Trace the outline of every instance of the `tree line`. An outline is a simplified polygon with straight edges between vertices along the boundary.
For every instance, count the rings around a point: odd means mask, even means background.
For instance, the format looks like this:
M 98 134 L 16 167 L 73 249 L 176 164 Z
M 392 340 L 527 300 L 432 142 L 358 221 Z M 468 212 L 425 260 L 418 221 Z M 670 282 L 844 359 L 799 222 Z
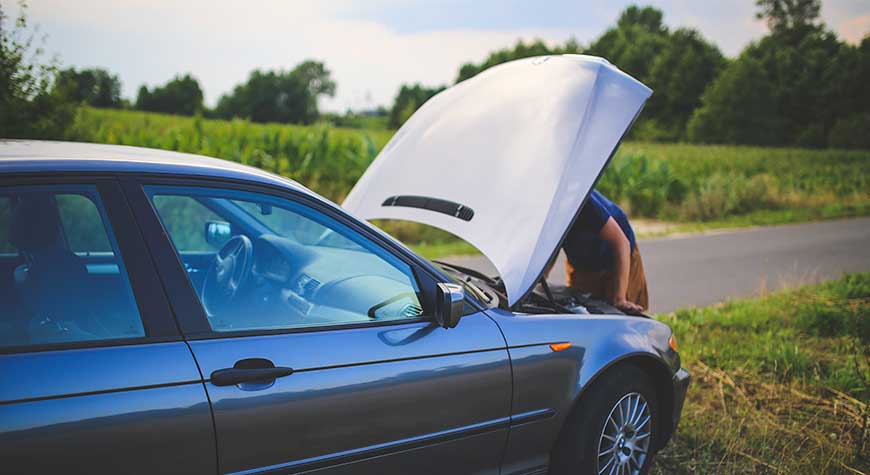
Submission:
M 253 70 L 246 81 L 238 85 L 229 93 L 222 95 L 214 109 L 209 109 L 204 105 L 202 88 L 196 78 L 188 74 L 176 76 L 165 84 L 149 88 L 143 84 L 139 89 L 134 103 L 121 97 L 121 83 L 119 77 L 99 68 L 78 70 L 71 68 L 59 71 L 54 82 L 54 93 L 73 102 L 104 108 L 122 108 L 181 115 L 192 115 L 200 113 L 208 117 L 230 119 L 238 117 L 258 122 L 312 123 L 319 118 L 317 98 L 323 95 L 334 95 L 335 83 L 323 63 L 308 59 L 291 70 L 263 71 Z
M 819 20 L 820 0 L 757 0 L 758 17 L 767 20 L 769 34 L 750 44 L 734 59 L 727 58 L 695 29 L 666 27 L 662 11 L 652 7 L 629 6 L 621 13 L 614 25 L 585 46 L 572 39 L 554 47 L 538 40 L 495 51 L 479 63 L 470 62 L 460 66 L 455 82 L 463 81 L 492 66 L 520 58 L 549 54 L 580 53 L 601 56 L 649 86 L 655 91 L 630 135 L 637 140 L 819 147 L 870 148 L 870 49 L 870 35 L 855 46 L 843 42 Z M 222 119 L 242 118 L 256 122 L 310 123 L 324 119 L 317 107 L 319 97 L 335 95 L 336 84 L 324 63 L 310 59 L 289 70 L 252 70 L 247 80 L 222 96 L 213 110 L 205 106 L 199 81 L 187 73 L 153 88 L 142 85 L 134 102 L 121 97 L 121 78 L 103 69 L 59 69 L 54 63 L 35 60 L 28 53 L 40 54 L 23 13 L 10 23 L 0 10 L 0 136 L 56 137 L 78 103 L 103 108 L 123 108 L 183 115 L 199 114 Z M 390 127 L 399 127 L 421 105 L 447 86 L 402 85 L 389 110 L 380 109 Z M 348 117 L 334 116 L 329 119 L 352 124 Z
M 662 11 L 652 7 L 630 6 L 621 13 L 615 25 L 584 47 L 574 40 L 552 47 L 539 40 L 528 43 L 520 41 L 513 47 L 493 52 L 480 63 L 468 63 L 461 66 L 455 82 L 463 81 L 492 66 L 516 59 L 547 54 L 580 53 L 603 57 L 652 88 L 654 92 L 631 133 L 631 138 L 640 140 L 815 147 L 870 148 L 870 39 L 866 35 L 857 47 L 843 42 L 819 20 L 820 0 L 757 0 L 758 18 L 766 20 L 769 31 L 763 38 L 751 43 L 734 59 L 728 59 L 696 30 L 688 28 L 669 29 L 664 23 Z M 415 84 L 401 86 L 390 113 L 390 124 L 397 127 L 418 107 L 445 86 L 431 87 Z

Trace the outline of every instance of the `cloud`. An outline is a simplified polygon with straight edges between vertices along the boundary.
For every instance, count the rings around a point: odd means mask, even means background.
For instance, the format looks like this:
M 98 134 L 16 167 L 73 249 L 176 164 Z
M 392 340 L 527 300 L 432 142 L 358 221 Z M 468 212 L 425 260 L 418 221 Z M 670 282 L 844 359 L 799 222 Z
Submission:
M 30 16 L 49 36 L 46 50 L 58 53 L 65 66 L 104 67 L 121 76 L 124 96 L 134 98 L 140 85 L 162 84 L 177 74 L 191 73 L 201 81 L 208 104 L 215 104 L 219 96 L 246 79 L 251 69 L 288 69 L 308 58 L 323 60 L 338 83 L 337 96 L 321 104 L 330 111 L 390 104 L 401 83 L 418 82 L 429 85 L 452 83 L 462 62 L 481 61 L 493 50 L 513 45 L 519 39 L 539 38 L 554 44 L 573 36 L 585 44 L 614 24 L 620 11 L 635 0 L 615 0 L 602 2 L 499 0 L 365 0 L 302 1 L 254 0 L 243 2 L 220 0 L 78 0 L 30 0 Z M 648 0 L 665 12 L 665 22 L 672 27 L 693 26 L 730 56 L 735 56 L 748 42 L 767 33 L 763 22 L 754 19 L 755 3 L 749 0 L 725 0 L 718 2 L 698 2 L 694 0 Z M 825 0 L 822 13 L 824 20 L 849 41 L 857 41 L 868 29 L 870 4 L 845 0 Z
M 856 17 L 844 21 L 837 27 L 837 33 L 845 40 L 853 44 L 858 44 L 866 36 L 870 33 L 870 14 Z
M 338 84 L 337 96 L 322 103 L 326 109 L 339 110 L 389 104 L 402 82 L 419 82 L 432 85 L 452 83 L 462 62 L 482 59 L 492 50 L 515 43 L 520 38 L 541 38 L 553 42 L 568 38 L 567 31 L 523 29 L 500 31 L 461 29 L 446 31 L 398 32 L 376 21 L 344 19 L 336 13 L 337 5 L 327 2 L 248 2 L 243 9 L 235 2 L 193 0 L 182 2 L 92 0 L 80 3 L 57 0 L 38 0 L 31 3 L 30 14 L 49 33 L 48 50 L 58 52 L 64 64 L 80 67 L 105 67 L 121 76 L 125 96 L 134 98 L 139 86 L 161 84 L 176 74 L 191 73 L 201 81 L 208 104 L 214 104 L 219 96 L 244 80 L 252 69 L 289 69 L 307 58 L 324 60 Z

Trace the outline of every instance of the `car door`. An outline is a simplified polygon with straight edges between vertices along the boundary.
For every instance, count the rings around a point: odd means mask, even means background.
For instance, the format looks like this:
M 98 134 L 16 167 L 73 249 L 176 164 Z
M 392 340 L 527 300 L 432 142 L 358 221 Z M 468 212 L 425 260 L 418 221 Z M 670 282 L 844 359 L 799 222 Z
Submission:
M 310 198 L 281 190 L 199 182 L 146 181 L 144 188 L 129 182 L 125 188 L 153 249 L 160 249 L 161 272 L 174 284 L 173 302 L 189 310 L 180 320 L 204 376 L 214 415 L 220 473 L 487 473 L 496 474 L 508 432 L 511 387 L 510 363 L 502 334 L 491 318 L 471 306 L 457 327 L 447 330 L 431 321 L 433 277 L 389 245 L 334 209 Z M 206 269 L 202 267 L 202 254 L 211 240 L 215 250 Z
M 192 354 L 182 339 L 119 184 L 111 179 L 55 178 L 0 178 L 0 382 L 0 470 L 5 473 L 216 473 L 215 442 L 207 396 Z

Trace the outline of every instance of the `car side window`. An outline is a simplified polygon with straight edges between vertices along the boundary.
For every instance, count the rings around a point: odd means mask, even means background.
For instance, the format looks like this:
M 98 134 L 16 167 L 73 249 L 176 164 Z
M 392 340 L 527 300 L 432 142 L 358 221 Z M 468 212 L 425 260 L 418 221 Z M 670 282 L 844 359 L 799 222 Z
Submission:
M 163 223 L 172 239 L 175 246 L 182 252 L 216 252 L 220 247 L 216 244 L 205 239 L 204 226 L 209 222 L 220 221 L 219 217 L 200 202 L 190 196 L 168 195 L 158 195 L 153 197 L 153 203 L 160 216 L 165 218 Z
M 98 209 L 91 199 L 83 195 L 75 194 L 56 194 L 55 198 L 63 232 L 70 250 L 75 253 L 105 253 L 114 254 L 107 237 Z
M 148 186 L 146 191 L 186 270 L 213 330 L 218 332 L 287 329 L 417 319 L 423 314 L 418 283 L 410 266 L 347 226 L 302 204 L 265 194 L 207 188 Z M 184 232 L 200 232 L 202 239 L 218 249 L 209 254 L 186 251 L 182 243 L 193 239 Z M 192 207 L 180 208 L 185 200 L 193 200 L 211 213 L 191 213 Z M 187 222 L 183 228 L 178 221 Z
M 145 337 L 145 332 L 122 259 L 95 186 L 65 186 L 29 186 L 0 188 L 0 347 L 13 347 Z

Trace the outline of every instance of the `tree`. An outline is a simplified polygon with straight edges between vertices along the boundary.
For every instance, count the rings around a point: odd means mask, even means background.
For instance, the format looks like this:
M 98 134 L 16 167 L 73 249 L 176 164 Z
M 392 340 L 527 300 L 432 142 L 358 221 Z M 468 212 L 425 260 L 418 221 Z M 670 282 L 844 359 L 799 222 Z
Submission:
M 775 145 L 782 142 L 783 124 L 778 108 L 775 86 L 758 60 L 747 54 L 731 64 L 707 90 L 701 100 L 703 105 L 695 111 L 688 125 L 688 136 L 691 141 L 710 143 L 747 144 Z
M 203 94 L 198 82 L 195 78 L 188 74 L 183 76 L 177 76 L 164 85 L 156 87 L 151 91 L 144 85 L 139 88 L 136 104 L 136 109 L 140 110 L 182 115 L 193 115 L 203 109 Z
M 759 10 L 756 14 L 757 18 L 766 20 L 770 30 L 775 33 L 779 32 L 818 28 L 817 21 L 819 17 L 821 5 L 820 0 L 756 0 L 756 4 Z
M 334 96 L 336 86 L 324 64 L 317 61 L 307 60 L 290 71 L 252 71 L 247 82 L 236 86 L 232 92 L 221 97 L 215 112 L 220 117 L 225 118 L 242 117 L 258 122 L 312 123 L 319 117 L 318 100 L 320 96 Z
M 727 61 L 717 47 L 704 40 L 697 31 L 690 29 L 678 29 L 668 36 L 666 44 L 658 54 L 652 58 L 645 82 L 655 91 L 646 106 L 643 115 L 645 120 L 639 126 L 655 124 L 656 131 L 647 130 L 645 138 L 660 140 L 677 140 L 685 138 L 686 125 L 692 113 L 701 103 L 701 96 L 710 84 L 720 73 Z
M 621 13 L 615 26 L 609 29 L 591 43 L 584 53 L 603 57 L 621 69 L 652 88 L 654 93 L 646 105 L 642 115 L 630 134 L 634 137 L 649 140 L 676 140 L 685 138 L 685 126 L 693 111 L 700 103 L 701 95 L 713 79 L 717 77 L 727 61 L 717 47 L 705 40 L 696 30 L 682 28 L 672 32 L 664 25 L 662 11 L 652 7 L 630 6 Z
M 77 72 L 73 67 L 58 72 L 55 82 L 55 88 L 69 99 L 78 103 L 84 103 L 95 107 L 108 108 L 121 108 L 123 103 L 121 97 L 121 83 L 117 75 L 112 75 L 103 69 L 84 69 Z
M 692 139 L 707 142 L 728 142 L 821 147 L 830 145 L 857 146 L 858 142 L 847 137 L 868 122 L 864 116 L 870 108 L 870 97 L 866 85 L 870 80 L 870 44 L 866 40 L 857 48 L 844 43 L 818 22 L 819 2 L 807 0 L 766 0 L 756 2 L 760 8 L 759 17 L 767 18 L 771 31 L 767 36 L 749 45 L 704 94 L 702 107 L 698 109 L 692 119 L 689 132 Z M 739 81 L 747 77 L 750 70 L 754 81 Z M 754 101 L 761 101 L 764 107 L 750 105 Z M 763 97 L 759 96 L 760 89 L 766 91 Z
M 444 86 L 429 88 L 422 86 L 418 84 L 412 85 L 402 85 L 398 94 L 395 99 L 389 115 L 389 126 L 396 128 L 400 126 L 421 106 L 433 96 L 445 89 Z
M 832 147 L 870 149 L 870 136 L 867 132 L 870 128 L 870 90 L 867 86 L 870 81 L 870 35 L 867 35 L 857 47 L 846 45 L 841 49 L 841 53 L 835 60 L 835 64 L 830 68 L 833 74 L 827 80 L 828 89 L 825 94 L 829 99 L 828 105 L 832 110 L 833 124 L 828 134 L 828 145 Z
M 61 96 L 55 93 L 52 86 L 57 67 L 54 62 L 42 62 L 44 52 L 41 47 L 34 45 L 35 33 L 30 29 L 26 16 L 26 2 L 21 2 L 19 15 L 10 27 L 7 19 L 0 6 L 0 137 L 15 138 L 61 138 L 70 123 L 74 112 L 74 107 Z
M 663 15 L 661 11 L 652 7 L 641 7 L 631 6 L 622 12 L 615 27 L 609 29 L 591 44 L 583 53 L 602 57 L 629 74 L 646 83 L 654 59 L 668 46 L 668 29 L 662 23 Z
M 569 53 L 579 53 L 581 50 L 580 45 L 572 38 L 567 41 L 563 46 L 550 47 L 540 40 L 536 40 L 527 44 L 520 39 L 514 47 L 495 51 L 491 53 L 481 64 L 470 63 L 466 63 L 461 66 L 456 80 L 457 83 L 470 78 L 476 75 L 482 71 L 496 65 L 522 58 L 545 55 Z

